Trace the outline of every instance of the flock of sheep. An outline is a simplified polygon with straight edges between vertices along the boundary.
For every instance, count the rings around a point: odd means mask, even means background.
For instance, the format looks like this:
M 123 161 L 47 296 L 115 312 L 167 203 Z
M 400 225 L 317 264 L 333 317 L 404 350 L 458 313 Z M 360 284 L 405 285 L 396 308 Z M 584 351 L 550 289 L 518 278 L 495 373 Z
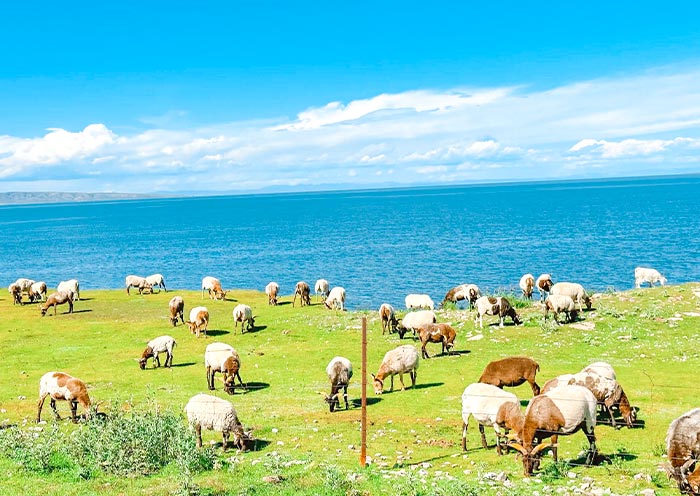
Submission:
M 510 448 L 520 452 L 526 477 L 538 469 L 542 452 L 549 448 L 557 460 L 557 437 L 583 430 L 589 442 L 586 464 L 592 463 L 597 452 L 595 442 L 596 408 L 598 404 L 608 411 L 612 426 L 616 427 L 614 410 L 618 411 L 628 428 L 633 428 L 636 414 L 609 364 L 598 362 L 585 367 L 581 372 L 563 375 L 548 381 L 541 390 L 535 379 L 540 365 L 528 357 L 511 357 L 488 363 L 477 383 L 468 385 L 462 396 L 462 448 L 466 451 L 466 437 L 470 415 L 479 423 L 482 445 L 486 449 L 484 426 L 493 426 L 497 436 L 496 448 L 499 455 Z M 421 357 L 430 358 L 425 347 L 428 342 L 442 343 L 442 353 L 452 353 L 456 332 L 448 323 L 437 323 L 434 303 L 428 295 L 412 294 L 404 299 L 408 313 L 399 320 L 392 306 L 386 303 L 380 306 L 379 315 L 383 332 L 397 332 L 402 339 L 409 330 L 418 336 L 422 344 Z M 671 463 L 670 473 L 682 491 L 700 495 L 700 407 L 673 421 L 668 431 L 666 441 L 668 458 Z M 184 409 L 201 447 L 201 428 L 222 432 L 224 450 L 232 434 L 235 447 L 243 450 L 250 449 L 254 442 L 251 433 L 244 430 L 232 403 L 207 394 L 198 394 L 191 398 Z M 543 274 L 537 279 L 526 273 L 519 282 L 524 298 L 531 299 L 536 287 L 543 303 L 545 320 L 551 311 L 556 319 L 563 312 L 569 322 L 584 308 L 591 309 L 591 298 L 579 283 L 553 283 L 551 275 Z M 74 422 L 78 403 L 88 412 L 91 402 L 84 382 L 63 372 L 48 372 L 41 378 L 37 417 L 39 423 L 44 400 L 48 397 L 55 416 L 60 418 L 56 408 L 56 400 L 68 401 Z M 465 284 L 449 289 L 441 305 L 466 300 L 476 311 L 475 323 L 482 327 L 484 315 L 498 316 L 501 328 L 507 316 L 517 325 L 522 321 L 505 297 L 483 296 L 475 284 Z M 214 375 L 220 371 L 225 392 L 233 394 L 236 387 L 246 388 L 240 376 L 240 357 L 232 347 L 224 343 L 214 342 L 205 347 L 205 364 L 208 389 L 214 390 Z M 415 387 L 420 357 L 414 345 L 402 345 L 386 353 L 376 374 L 372 374 L 375 394 L 382 394 L 387 377 L 393 391 L 393 377 L 397 375 L 404 390 L 403 374 L 408 374 Z M 60 282 L 56 293 L 46 296 L 46 284 L 21 278 L 7 288 L 17 305 L 25 293 L 30 302 L 44 301 L 40 308 L 43 316 L 48 308 L 67 303 L 71 313 L 74 300 L 79 299 L 78 280 Z M 331 412 L 340 407 L 340 390 L 348 410 L 347 388 L 353 373 L 352 364 L 346 357 L 332 358 L 326 369 L 331 388 L 330 394 L 323 394 Z M 179 295 L 169 301 L 170 321 L 174 327 L 179 320 L 198 336 L 207 330 L 209 314 L 205 306 L 196 306 L 190 312 L 188 321 L 184 320 L 184 301 Z M 145 370 L 149 358 L 160 368 L 159 354 L 166 354 L 165 367 L 171 367 L 176 340 L 165 334 L 149 341 L 139 361 L 139 366 Z M 327 280 L 319 279 L 314 288 L 328 309 L 344 309 L 346 291 L 341 287 L 330 288 Z M 141 295 L 157 287 L 166 290 L 162 274 L 146 277 L 126 276 L 126 291 L 136 287 Z M 239 321 L 243 331 L 254 329 L 253 309 L 240 303 L 233 309 L 234 333 Z M 655 269 L 637 267 L 635 271 L 635 287 L 645 283 L 665 285 L 666 279 Z M 523 414 L 518 398 L 502 388 L 517 386 L 527 381 L 531 385 L 534 396 Z M 226 294 L 217 278 L 205 277 L 202 281 L 202 298 L 206 289 L 211 299 L 225 299 Z M 301 280 L 294 288 L 293 306 L 299 296 L 302 306 L 310 304 L 310 286 Z M 265 288 L 269 305 L 278 305 L 279 284 L 271 281 Z

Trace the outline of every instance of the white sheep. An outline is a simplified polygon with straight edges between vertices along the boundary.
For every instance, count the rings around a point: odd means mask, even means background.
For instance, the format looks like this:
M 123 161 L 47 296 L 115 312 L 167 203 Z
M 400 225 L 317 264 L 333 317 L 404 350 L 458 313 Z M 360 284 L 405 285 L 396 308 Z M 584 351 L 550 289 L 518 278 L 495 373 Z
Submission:
M 330 288 L 328 280 L 322 279 L 318 279 L 315 283 L 315 294 L 321 298 L 325 299 L 329 296 L 329 292 Z
M 223 376 L 224 391 L 229 394 L 234 394 L 235 380 L 237 378 L 241 387 L 245 390 L 245 386 L 242 382 L 240 371 L 241 362 L 238 353 L 230 345 L 219 342 L 215 342 L 208 345 L 205 350 L 204 360 L 205 364 L 208 386 L 210 390 L 215 390 L 214 385 L 214 377 L 216 372 L 221 372 Z
M 40 300 L 45 301 L 47 296 L 47 284 L 43 281 L 38 281 L 31 285 L 30 290 L 30 299 L 32 302 L 36 300 Z
M 337 309 L 344 310 L 344 305 L 346 294 L 344 287 L 335 286 L 330 292 L 328 296 L 324 302 L 325 307 L 329 309 Z
M 617 378 L 615 371 L 611 364 L 607 362 L 599 361 L 600 362 L 595 362 L 583 368 L 581 372 L 590 372 L 595 373 L 601 376 L 612 380 L 616 380 Z
M 241 334 L 246 330 L 246 324 L 247 326 L 247 330 L 253 330 L 255 325 L 254 320 L 253 312 L 250 306 L 243 304 L 238 304 L 233 310 L 232 314 L 234 322 L 234 335 L 236 329 L 239 322 L 241 323 Z
M 433 310 L 420 310 L 407 313 L 403 318 L 398 321 L 397 331 L 399 335 L 400 339 L 402 339 L 406 332 L 410 330 L 415 334 L 417 333 L 418 329 L 425 325 L 429 324 L 436 323 L 437 319 Z
M 28 298 L 32 301 L 32 292 L 31 288 L 35 281 L 27 278 L 18 278 L 15 282 L 11 284 L 8 288 L 9 293 L 12 294 L 15 300 L 19 299 L 19 303 L 21 303 L 21 294 L 26 293 Z
M 478 319 L 480 328 L 483 328 L 483 316 L 488 315 L 499 316 L 499 327 L 504 327 L 504 320 L 506 316 L 510 317 L 515 325 L 521 324 L 522 322 L 514 309 L 505 297 L 495 297 L 483 296 L 476 300 L 476 311 L 475 324 Z
M 542 394 L 550 391 L 553 389 L 560 387 L 565 386 L 570 384 L 574 378 L 574 374 L 563 374 L 547 381 L 543 386 L 541 390 Z
M 276 306 L 278 304 L 279 284 L 275 282 L 269 282 L 265 288 L 265 292 L 268 297 L 268 304 Z
M 71 417 L 73 422 L 77 422 L 77 405 L 80 404 L 88 415 L 91 402 L 87 390 L 86 384 L 81 380 L 63 372 L 48 372 L 41 377 L 40 382 L 39 398 L 37 406 L 37 423 L 41 422 L 41 413 L 45 399 L 50 396 L 50 405 L 57 420 L 59 420 L 60 416 L 56 408 L 56 400 L 61 400 L 69 402 L 71 411 Z
M 473 383 L 466 387 L 462 395 L 462 417 L 463 421 L 462 434 L 462 450 L 466 452 L 466 441 L 470 415 L 478 422 L 483 449 L 487 449 L 484 426 L 493 426 L 497 436 L 497 451 L 500 456 L 502 441 L 510 428 L 518 432 L 523 417 L 518 399 L 514 394 L 492 385 L 481 383 Z M 502 408 L 501 417 L 505 420 L 501 425 L 496 421 Z M 511 402 L 515 405 L 505 405 Z
M 227 292 L 223 290 L 221 284 L 220 280 L 214 277 L 210 276 L 205 276 L 202 280 L 202 299 L 205 288 L 208 292 L 210 299 L 215 299 L 224 300 Z
M 577 312 L 574 301 L 570 296 L 557 294 L 551 294 L 545 299 L 544 310 L 544 319 L 546 320 L 550 310 L 554 315 L 554 320 L 558 323 L 557 317 L 559 313 L 564 313 L 566 316 L 566 322 L 573 322 L 576 318 Z
M 208 327 L 209 317 L 209 313 L 207 308 L 202 306 L 198 306 L 191 309 L 189 316 L 189 320 L 185 322 L 189 327 L 190 331 L 195 334 L 198 338 L 203 329 L 206 338 L 206 332 Z
M 401 382 L 402 390 L 404 390 L 403 374 L 408 372 L 412 381 L 412 387 L 415 387 L 420 357 L 416 348 L 411 345 L 403 345 L 387 352 L 384 357 L 377 374 L 372 374 L 374 385 L 375 394 L 382 394 L 384 381 L 387 376 L 391 376 L 391 391 L 393 391 L 393 383 L 394 375 L 398 374 Z
M 327 375 L 331 384 L 331 393 L 323 396 L 327 404 L 328 402 L 331 414 L 336 408 L 340 409 L 340 401 L 338 397 L 340 390 L 343 389 L 343 393 L 346 410 L 349 408 L 347 389 L 353 374 L 352 364 L 347 358 L 336 356 L 329 363 L 326 368 Z
M 130 288 L 133 287 L 138 288 L 139 294 L 141 294 L 146 290 L 152 290 L 152 287 L 144 277 L 133 275 L 128 275 L 125 279 L 126 290 L 127 294 L 130 294 Z
M 184 409 L 191 427 L 195 430 L 197 447 L 202 448 L 202 437 L 201 432 L 202 428 L 222 433 L 223 439 L 223 450 L 227 449 L 229 435 L 233 434 L 233 443 L 238 449 L 245 451 L 251 448 L 254 443 L 250 431 L 246 432 L 238 418 L 234 406 L 228 401 L 209 395 L 200 393 L 190 399 Z
M 57 287 L 57 292 L 68 292 L 72 291 L 74 295 L 74 300 L 80 300 L 79 281 L 76 279 L 68 279 L 70 280 L 60 282 Z
M 434 310 L 434 302 L 428 295 L 424 294 L 410 294 L 405 297 L 405 305 L 408 310 L 415 309 L 425 308 L 430 310 Z
M 147 282 L 152 286 L 150 287 L 156 287 L 156 286 L 163 289 L 163 290 L 167 292 L 166 285 L 165 287 L 164 279 L 162 274 L 155 274 L 148 276 L 145 278 Z
M 551 286 L 550 295 L 565 295 L 571 297 L 574 302 L 579 306 L 579 311 L 583 311 L 583 304 L 586 305 L 587 310 L 590 310 L 593 302 L 581 284 L 568 282 L 559 282 Z
M 635 284 L 636 288 L 640 288 L 642 283 L 649 283 L 650 287 L 653 287 L 654 283 L 658 282 L 661 286 L 665 286 L 667 281 L 665 277 L 657 270 L 652 268 L 636 267 L 634 272 L 635 278 Z
M 165 367 L 172 367 L 173 353 L 176 342 L 174 338 L 168 335 L 163 335 L 150 340 L 139 361 L 139 365 L 142 370 L 145 370 L 148 358 L 153 358 L 153 363 L 154 367 L 160 367 L 159 353 L 166 353 Z

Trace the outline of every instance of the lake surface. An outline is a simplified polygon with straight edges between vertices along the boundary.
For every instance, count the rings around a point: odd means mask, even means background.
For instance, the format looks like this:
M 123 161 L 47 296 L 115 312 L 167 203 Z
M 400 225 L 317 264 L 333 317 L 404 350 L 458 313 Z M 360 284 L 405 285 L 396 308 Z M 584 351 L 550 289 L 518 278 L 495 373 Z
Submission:
M 220 278 L 225 289 L 246 288 L 262 290 L 271 279 L 279 282 L 283 296 L 291 294 L 297 280 L 306 280 L 312 287 L 318 277 L 347 288 L 347 307 L 357 309 L 376 308 L 384 301 L 403 308 L 403 297 L 410 292 L 427 293 L 438 303 L 449 288 L 462 283 L 477 283 L 484 292 L 515 289 L 522 274 L 550 272 L 555 281 L 580 281 L 589 290 L 628 289 L 634 286 L 633 270 L 638 265 L 656 267 L 673 284 L 700 280 L 700 176 L 634 179 L 423 188 L 388 190 L 166 199 L 63 204 L 0 206 L 0 283 L 6 286 L 20 276 L 45 281 L 54 288 L 61 279 L 78 278 L 82 289 L 123 288 L 125 275 L 163 273 L 168 288 L 198 289 L 205 274 Z

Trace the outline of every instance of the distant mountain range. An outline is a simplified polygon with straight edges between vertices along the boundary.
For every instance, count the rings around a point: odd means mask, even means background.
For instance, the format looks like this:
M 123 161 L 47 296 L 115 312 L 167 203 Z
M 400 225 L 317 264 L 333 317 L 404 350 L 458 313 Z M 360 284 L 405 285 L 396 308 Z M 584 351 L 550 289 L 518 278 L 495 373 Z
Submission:
M 113 200 L 124 200 L 141 199 L 161 197 L 160 195 L 129 194 L 127 193 L 89 193 L 67 192 L 0 192 L 0 204 L 30 204 L 51 203 L 74 202 L 104 201 Z

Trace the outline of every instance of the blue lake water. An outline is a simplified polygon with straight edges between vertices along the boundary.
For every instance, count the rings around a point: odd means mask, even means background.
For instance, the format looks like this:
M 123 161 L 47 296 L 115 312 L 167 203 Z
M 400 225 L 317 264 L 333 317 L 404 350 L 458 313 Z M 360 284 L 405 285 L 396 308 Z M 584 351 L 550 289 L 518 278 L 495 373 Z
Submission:
M 700 280 L 700 176 L 636 179 L 420 188 L 408 189 L 167 199 L 40 205 L 0 206 L 0 283 L 7 286 L 19 276 L 46 281 L 51 288 L 63 279 L 78 278 L 82 288 L 123 288 L 125 275 L 163 273 L 168 288 L 199 289 L 202 276 L 211 275 L 220 278 L 224 287 L 262 289 L 271 279 L 279 282 L 282 295 L 291 294 L 298 279 L 313 285 L 319 277 L 346 288 L 348 308 L 376 308 L 384 301 L 402 308 L 404 295 L 412 292 L 427 293 L 439 302 L 449 288 L 462 283 L 476 283 L 486 292 L 516 288 L 522 274 L 549 272 L 555 281 L 577 281 L 592 290 L 633 288 L 635 265 L 652 266 L 663 272 L 670 284 Z

